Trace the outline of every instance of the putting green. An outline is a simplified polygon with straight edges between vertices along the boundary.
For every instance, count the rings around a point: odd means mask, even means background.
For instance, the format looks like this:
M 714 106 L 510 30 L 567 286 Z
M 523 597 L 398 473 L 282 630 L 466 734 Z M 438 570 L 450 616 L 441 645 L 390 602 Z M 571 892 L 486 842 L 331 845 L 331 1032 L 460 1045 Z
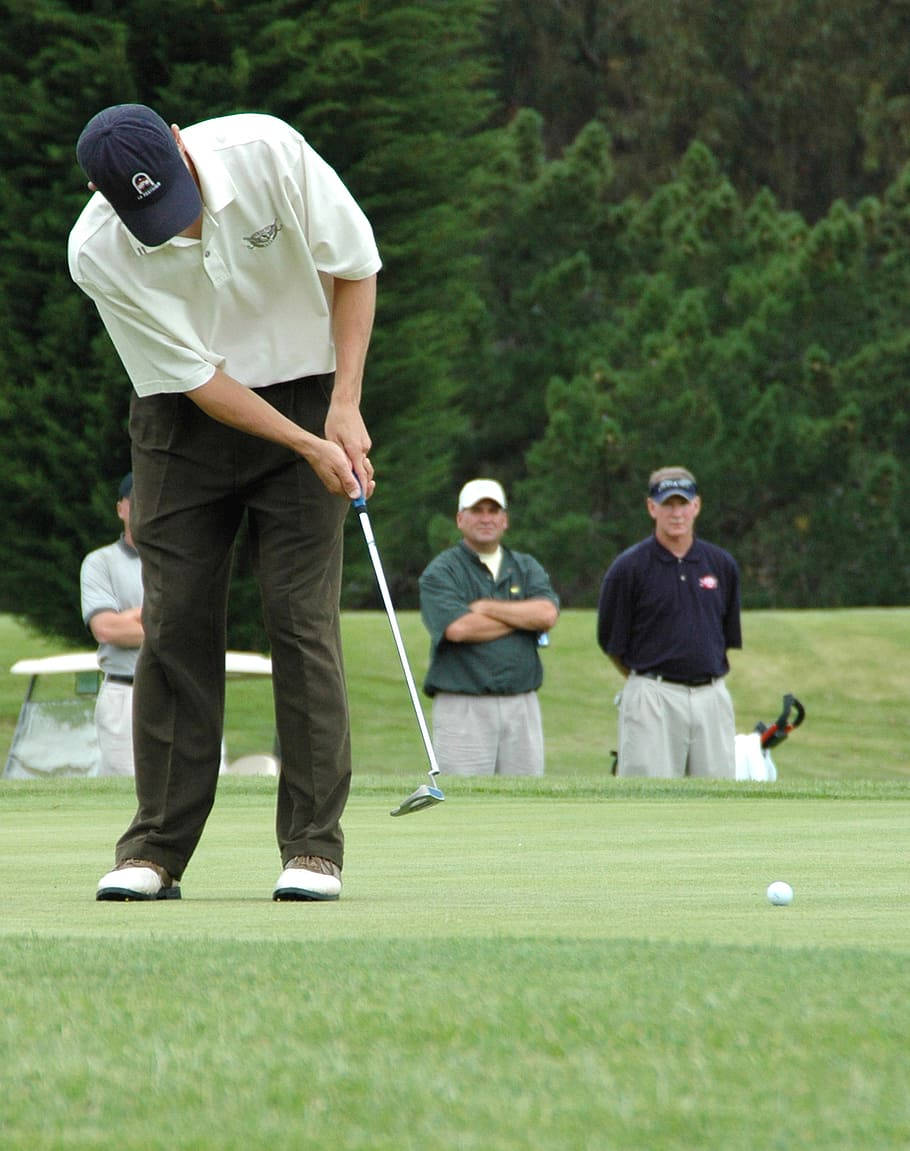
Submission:
M 132 811 L 130 792 L 84 789 L 71 804 L 56 802 L 49 811 L 33 797 L 10 806 L 0 832 L 5 863 L 5 907 L 0 933 L 91 934 L 93 938 L 162 932 L 199 938 L 262 939 L 510 937 L 675 941 L 792 947 L 837 946 L 910 950 L 910 919 L 904 914 L 910 834 L 906 803 L 897 800 L 728 798 L 579 798 L 454 794 L 443 804 L 395 821 L 388 816 L 394 802 L 381 794 L 352 796 L 345 818 L 347 853 L 342 900 L 333 905 L 273 905 L 269 896 L 280 867 L 274 840 L 272 787 L 223 788 L 197 852 L 183 879 L 183 901 L 153 904 L 94 904 L 94 885 L 110 863 L 113 844 Z M 790 908 L 772 907 L 765 898 L 766 885 L 780 878 L 792 884 L 796 896 Z M 68 849 L 47 851 L 48 838 Z

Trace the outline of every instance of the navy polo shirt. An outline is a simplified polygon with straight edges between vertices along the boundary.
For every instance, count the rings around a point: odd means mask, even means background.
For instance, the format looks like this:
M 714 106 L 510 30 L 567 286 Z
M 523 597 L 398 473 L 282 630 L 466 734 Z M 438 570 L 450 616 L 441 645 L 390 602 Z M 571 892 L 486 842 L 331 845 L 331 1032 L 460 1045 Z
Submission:
M 609 568 L 602 583 L 598 609 L 598 642 L 602 649 L 632 670 L 660 674 L 674 679 L 691 680 L 728 673 L 727 649 L 741 647 L 739 570 L 733 557 L 723 549 L 696 538 L 686 555 L 678 559 L 652 536 L 621 553 Z

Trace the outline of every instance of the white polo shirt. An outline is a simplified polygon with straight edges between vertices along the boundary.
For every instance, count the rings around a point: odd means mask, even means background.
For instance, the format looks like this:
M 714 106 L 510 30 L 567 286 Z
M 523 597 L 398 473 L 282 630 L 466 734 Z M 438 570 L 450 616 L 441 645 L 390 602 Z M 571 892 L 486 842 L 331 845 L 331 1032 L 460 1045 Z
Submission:
M 285 122 L 263 114 L 242 114 L 205 121 L 181 131 L 200 181 L 204 206 L 201 241 L 177 237 L 156 248 L 147 248 L 135 239 L 100 193 L 94 193 L 71 231 L 68 248 L 69 271 L 76 284 L 92 298 L 138 395 L 189 391 L 206 383 L 217 367 L 252 389 L 335 369 L 331 316 L 333 277 L 361 280 L 378 272 L 381 262 L 369 222 L 334 170 Z

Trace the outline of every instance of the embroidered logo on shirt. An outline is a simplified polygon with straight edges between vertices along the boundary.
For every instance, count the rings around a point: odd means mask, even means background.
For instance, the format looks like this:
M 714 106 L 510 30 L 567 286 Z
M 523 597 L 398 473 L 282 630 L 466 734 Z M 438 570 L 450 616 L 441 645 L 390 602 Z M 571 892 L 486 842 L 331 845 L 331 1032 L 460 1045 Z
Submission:
M 719 585 L 718 579 L 713 575 L 706 575 L 699 578 L 699 586 L 703 588 L 711 590 L 716 589 Z
M 272 223 L 260 229 L 248 236 L 243 236 L 244 242 L 249 249 L 260 248 L 264 248 L 270 245 L 277 237 L 279 232 L 283 226 L 277 217 Z

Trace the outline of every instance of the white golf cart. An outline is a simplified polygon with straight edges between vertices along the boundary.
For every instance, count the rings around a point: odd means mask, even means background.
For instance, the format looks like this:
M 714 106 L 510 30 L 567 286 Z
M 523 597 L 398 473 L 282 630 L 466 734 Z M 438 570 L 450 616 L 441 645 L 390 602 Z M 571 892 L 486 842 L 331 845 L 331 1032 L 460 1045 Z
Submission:
M 13 674 L 29 677 L 2 779 L 29 779 L 53 776 L 100 776 L 100 761 L 94 722 L 94 705 L 101 678 L 95 652 L 75 652 L 50 657 L 20 660 L 10 669 Z M 228 651 L 226 655 L 226 673 L 229 679 L 271 675 L 271 659 L 254 653 Z M 232 774 L 278 775 L 278 760 L 274 754 L 243 756 L 232 763 L 224 756 L 224 770 Z

